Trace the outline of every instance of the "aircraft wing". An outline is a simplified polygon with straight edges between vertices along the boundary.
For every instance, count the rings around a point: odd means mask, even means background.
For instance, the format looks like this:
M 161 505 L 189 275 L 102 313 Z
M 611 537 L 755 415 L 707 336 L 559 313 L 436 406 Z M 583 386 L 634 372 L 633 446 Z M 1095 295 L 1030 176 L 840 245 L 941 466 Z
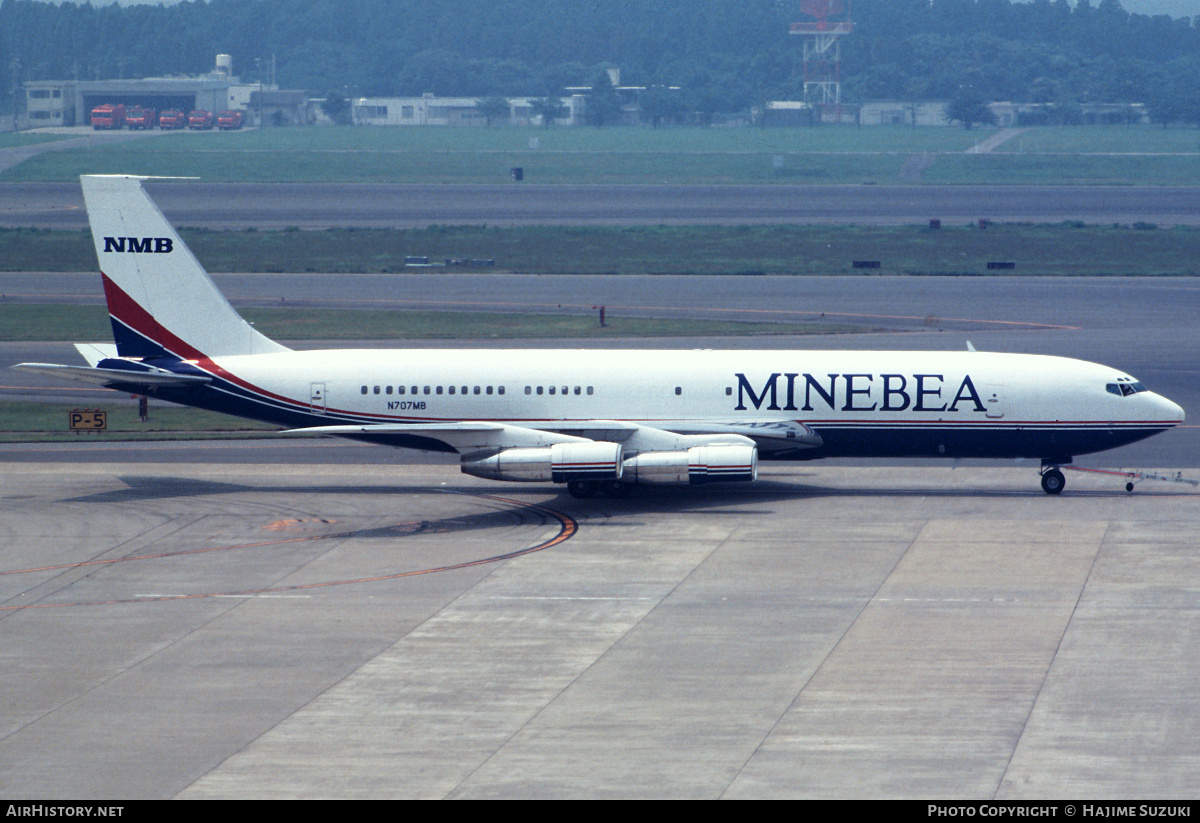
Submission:
M 654 427 L 626 421 L 597 420 L 552 422 L 544 426 L 548 430 L 579 435 L 590 439 L 624 443 L 625 448 L 646 451 L 674 450 L 699 445 L 721 445 L 754 444 L 767 452 L 782 449 L 815 448 L 822 444 L 821 438 L 807 425 L 793 420 L 761 419 L 757 420 L 725 421 L 708 420 L 664 421 Z
M 461 454 L 483 451 L 494 451 L 512 448 L 536 448 L 570 442 L 588 442 L 589 438 L 575 436 L 539 429 L 485 421 L 468 421 L 464 422 L 356 424 L 322 426 L 283 430 L 280 434 L 300 436 L 337 436 L 386 442 L 392 438 L 418 438 L 440 441 Z
M 740 435 L 751 439 L 758 447 L 761 453 L 778 457 L 787 453 L 820 447 L 823 443 L 821 436 L 806 424 L 793 420 L 762 419 L 758 420 L 724 421 L 691 421 L 681 422 L 678 429 L 694 435 L 719 434 Z
M 322 426 L 285 430 L 282 434 L 302 436 L 329 435 L 386 442 L 391 438 L 420 438 L 440 441 L 461 454 L 517 448 L 540 448 L 564 443 L 619 442 L 627 452 L 680 451 L 696 446 L 729 445 L 755 445 L 772 450 L 816 447 L 821 444 L 820 437 L 804 424 L 793 421 L 766 420 L 735 423 L 689 421 L 680 425 L 679 429 L 653 427 L 626 421 L 600 420 L 548 421 L 539 428 L 489 421 L 359 424 Z

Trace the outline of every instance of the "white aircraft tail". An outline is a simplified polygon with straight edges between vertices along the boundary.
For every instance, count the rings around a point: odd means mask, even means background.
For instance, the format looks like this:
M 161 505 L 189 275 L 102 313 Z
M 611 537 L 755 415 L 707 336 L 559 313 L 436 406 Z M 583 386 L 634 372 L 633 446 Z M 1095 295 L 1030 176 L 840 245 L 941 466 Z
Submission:
M 254 330 L 231 306 L 142 187 L 143 177 L 119 175 L 84 175 L 81 181 L 118 353 L 127 357 L 176 357 L 189 360 L 226 355 L 269 353 L 288 350 Z

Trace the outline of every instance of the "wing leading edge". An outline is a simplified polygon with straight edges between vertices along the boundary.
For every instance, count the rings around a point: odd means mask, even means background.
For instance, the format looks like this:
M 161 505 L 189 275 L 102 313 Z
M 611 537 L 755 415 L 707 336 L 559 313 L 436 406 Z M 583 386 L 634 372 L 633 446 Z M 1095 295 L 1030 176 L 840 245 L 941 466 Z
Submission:
M 489 421 L 359 424 L 321 426 L 284 430 L 284 435 L 360 437 L 364 435 L 414 434 L 437 439 L 464 456 L 491 449 L 536 448 L 565 443 L 618 442 L 627 452 L 670 451 L 700 446 L 736 445 L 761 447 L 769 450 L 814 448 L 822 445 L 821 437 L 806 425 L 795 421 L 773 420 L 730 422 L 706 421 L 681 421 L 660 428 L 626 421 L 604 420 L 554 421 L 543 426 L 531 427 Z

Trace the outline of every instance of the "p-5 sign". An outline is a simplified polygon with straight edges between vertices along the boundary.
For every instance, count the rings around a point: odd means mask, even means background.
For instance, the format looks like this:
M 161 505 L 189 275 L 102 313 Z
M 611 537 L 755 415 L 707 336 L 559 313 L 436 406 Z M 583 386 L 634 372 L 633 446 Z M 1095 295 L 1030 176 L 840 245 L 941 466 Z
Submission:
M 76 409 L 69 412 L 69 427 L 71 431 L 105 431 L 107 427 L 107 413 L 102 410 L 84 410 Z

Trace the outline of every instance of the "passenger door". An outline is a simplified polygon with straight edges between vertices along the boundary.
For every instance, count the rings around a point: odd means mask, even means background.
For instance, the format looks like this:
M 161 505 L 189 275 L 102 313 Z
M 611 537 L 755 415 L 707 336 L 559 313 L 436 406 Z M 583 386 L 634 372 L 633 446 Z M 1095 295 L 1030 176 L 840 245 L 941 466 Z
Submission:
M 322 382 L 312 382 L 310 390 L 310 408 L 314 413 L 324 415 L 327 409 L 326 388 L 326 384 Z

